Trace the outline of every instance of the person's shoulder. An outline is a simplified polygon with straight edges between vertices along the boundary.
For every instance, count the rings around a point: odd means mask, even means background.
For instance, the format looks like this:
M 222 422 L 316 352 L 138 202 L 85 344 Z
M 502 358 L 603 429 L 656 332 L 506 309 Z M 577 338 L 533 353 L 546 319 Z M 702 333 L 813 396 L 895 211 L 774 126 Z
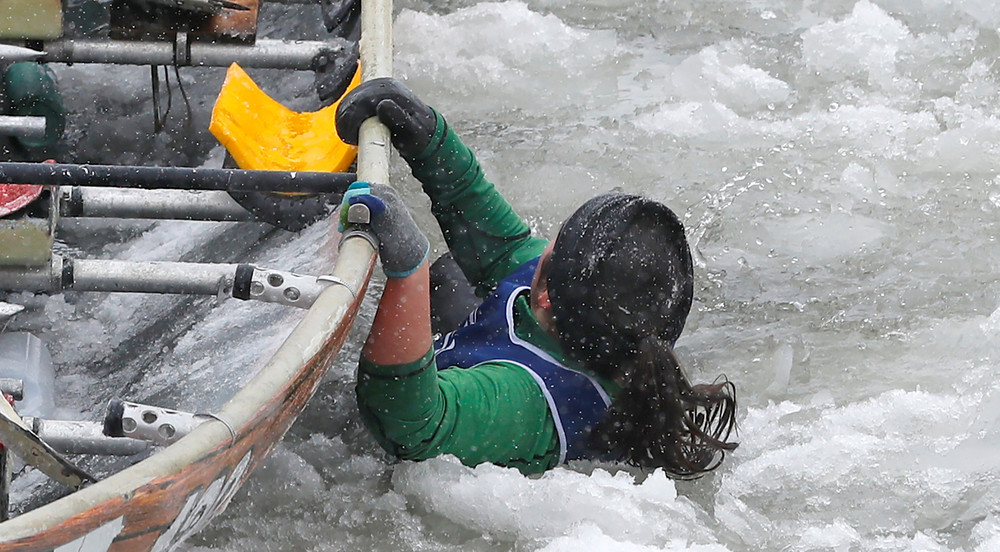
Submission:
M 523 242 L 516 247 L 507 258 L 506 263 L 504 278 L 508 277 L 516 273 L 527 264 L 537 259 L 541 256 L 548 244 L 547 240 L 530 235 L 524 238 Z

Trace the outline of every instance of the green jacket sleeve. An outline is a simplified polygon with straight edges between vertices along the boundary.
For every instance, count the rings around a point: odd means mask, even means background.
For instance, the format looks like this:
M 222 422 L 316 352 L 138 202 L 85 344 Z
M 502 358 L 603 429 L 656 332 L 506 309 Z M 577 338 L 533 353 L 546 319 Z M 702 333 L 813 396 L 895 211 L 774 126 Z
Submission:
M 476 286 L 479 296 L 486 296 L 504 278 L 525 262 L 539 256 L 547 244 L 546 240 L 531 236 L 530 229 L 483 173 L 481 166 L 472 151 L 460 141 L 442 116 L 438 113 L 436 130 L 426 151 L 409 162 L 413 174 L 422 184 L 432 203 L 432 211 L 438 221 L 450 249 L 469 282 Z
M 541 390 L 528 373 L 521 368 L 504 362 L 486 363 L 471 369 L 436 369 L 432 351 L 422 359 L 405 365 L 379 366 L 362 360 L 358 374 L 357 395 L 362 418 L 384 450 L 402 459 L 419 460 L 452 453 L 468 466 L 488 462 L 517 468 L 524 473 L 538 473 L 551 468 L 559 461 L 559 444 L 554 423 Z

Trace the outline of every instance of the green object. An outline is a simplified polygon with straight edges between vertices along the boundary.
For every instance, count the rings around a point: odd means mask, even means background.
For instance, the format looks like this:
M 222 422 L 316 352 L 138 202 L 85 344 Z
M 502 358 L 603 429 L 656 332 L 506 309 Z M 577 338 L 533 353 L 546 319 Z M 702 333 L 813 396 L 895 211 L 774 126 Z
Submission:
M 33 219 L 5 219 L 0 221 L 0 266 L 45 266 L 50 262 L 53 239 L 46 222 Z
M 47 65 L 30 62 L 21 62 L 10 65 L 3 78 L 3 91 L 10 107 L 10 114 L 22 116 L 41 116 L 46 118 L 46 132 L 42 138 L 17 137 L 18 141 L 26 147 L 33 148 L 52 146 L 59 141 L 65 128 L 66 114 L 61 95 L 58 89 L 54 73 Z
M 556 427 L 541 389 L 528 372 L 513 363 L 502 361 L 488 362 L 471 369 L 435 370 L 433 352 L 429 351 L 421 360 L 403 365 L 379 366 L 362 359 L 359 367 L 357 395 L 362 418 L 384 449 L 402 459 L 418 460 L 451 453 L 468 465 L 488 462 L 517 468 L 524 473 L 540 473 L 558 464 L 560 449 Z M 438 114 L 437 131 L 428 150 L 413 161 L 411 167 L 431 199 L 434 212 L 458 264 L 482 296 L 523 263 L 541 255 L 548 242 L 532 236 L 527 225 L 485 177 L 477 160 Z M 515 300 L 516 334 L 570 367 L 556 341 L 541 328 L 531 312 L 525 296 Z M 615 391 L 613 384 L 601 382 L 610 395 Z

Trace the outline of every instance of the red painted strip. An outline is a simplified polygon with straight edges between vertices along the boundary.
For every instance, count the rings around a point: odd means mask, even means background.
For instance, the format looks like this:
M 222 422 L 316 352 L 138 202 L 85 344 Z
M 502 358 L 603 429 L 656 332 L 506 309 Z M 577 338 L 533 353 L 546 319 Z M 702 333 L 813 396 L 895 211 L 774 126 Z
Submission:
M 16 212 L 27 206 L 38 198 L 41 194 L 43 190 L 43 186 L 39 185 L 23 184 L 0 184 L 0 218 Z M 53 164 L 56 160 L 48 159 L 43 163 Z
M 22 209 L 31 203 L 41 195 L 43 187 L 39 185 L 30 185 L 0 184 L 0 217 L 6 216 Z

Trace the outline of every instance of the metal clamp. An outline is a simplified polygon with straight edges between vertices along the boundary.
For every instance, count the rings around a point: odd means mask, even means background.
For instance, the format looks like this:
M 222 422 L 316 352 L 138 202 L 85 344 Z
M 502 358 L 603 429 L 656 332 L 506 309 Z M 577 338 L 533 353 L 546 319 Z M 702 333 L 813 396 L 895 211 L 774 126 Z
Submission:
M 210 419 L 215 420 L 223 424 L 229 431 L 231 438 L 231 447 L 237 443 L 238 435 L 233 425 L 216 413 L 191 413 L 114 399 L 109 403 L 104 424 L 104 434 L 116 438 L 126 437 L 167 447 Z
M 238 436 L 236 431 L 232 425 L 226 420 L 217 414 L 211 413 L 195 413 L 194 416 L 206 417 L 222 423 L 229 431 L 231 438 L 230 448 L 231 447 L 236 445 Z
M 172 444 L 206 421 L 206 416 L 148 405 L 114 399 L 109 403 L 104 423 L 104 434 L 113 437 L 127 437 L 141 440 L 164 446 Z
M 341 279 L 335 276 L 329 275 L 322 275 L 317 277 L 317 280 L 321 282 L 328 282 L 328 283 L 341 286 L 348 290 L 351 294 L 353 299 L 357 299 L 357 293 L 348 283 Z
M 370 224 L 371 220 L 371 212 L 367 205 L 360 203 L 356 203 L 348 207 L 347 222 L 353 224 Z
M 178 32 L 176 35 L 174 45 L 174 66 L 190 66 L 192 59 L 188 33 L 184 32 Z
M 346 283 L 328 276 L 321 276 L 317 277 L 258 267 L 254 267 L 249 290 L 249 299 L 257 300 L 303 308 L 309 308 L 327 286 L 331 284 L 339 284 L 349 288 Z

